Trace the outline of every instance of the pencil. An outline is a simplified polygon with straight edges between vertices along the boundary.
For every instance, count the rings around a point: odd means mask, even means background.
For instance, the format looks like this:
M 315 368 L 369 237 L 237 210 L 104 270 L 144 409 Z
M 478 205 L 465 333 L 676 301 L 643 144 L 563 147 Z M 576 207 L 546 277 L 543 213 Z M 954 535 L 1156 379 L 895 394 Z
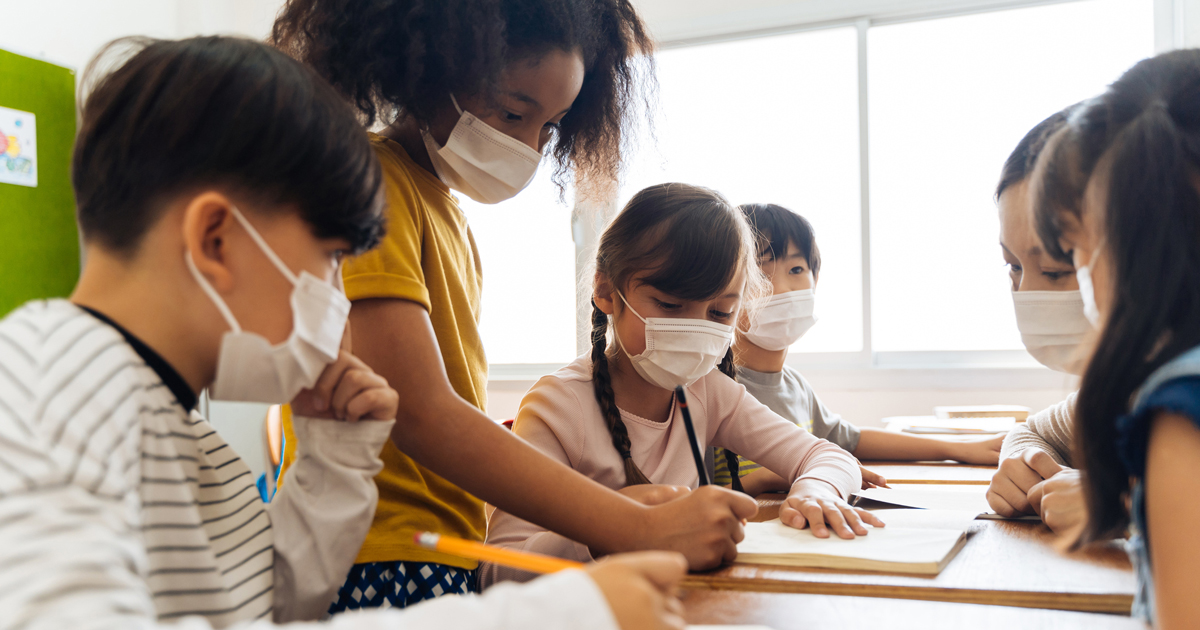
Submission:
M 477 542 L 426 532 L 417 532 L 414 537 L 418 546 L 462 558 L 487 562 L 541 574 L 553 573 L 558 571 L 584 567 L 581 563 L 545 555 L 506 549 Z
M 685 428 L 687 433 L 698 474 L 700 486 L 704 486 L 709 485 L 704 459 L 699 446 L 694 427 L 687 404 L 683 386 L 677 386 L 675 389 L 675 395 L 681 410 Z M 737 475 L 737 470 L 732 472 Z

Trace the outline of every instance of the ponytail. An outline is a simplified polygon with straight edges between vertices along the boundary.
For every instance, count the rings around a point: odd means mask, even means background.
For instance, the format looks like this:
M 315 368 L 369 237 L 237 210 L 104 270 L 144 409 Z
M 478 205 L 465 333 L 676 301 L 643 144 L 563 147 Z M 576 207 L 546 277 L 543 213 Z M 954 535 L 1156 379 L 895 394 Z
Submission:
M 594 392 L 610 433 L 613 445 L 621 456 L 624 464 L 626 486 L 645 484 L 651 483 L 633 460 L 631 454 L 631 443 L 626 426 L 615 403 L 615 395 L 612 388 L 607 355 L 607 338 L 608 316 L 593 303 L 592 324 L 592 360 Z

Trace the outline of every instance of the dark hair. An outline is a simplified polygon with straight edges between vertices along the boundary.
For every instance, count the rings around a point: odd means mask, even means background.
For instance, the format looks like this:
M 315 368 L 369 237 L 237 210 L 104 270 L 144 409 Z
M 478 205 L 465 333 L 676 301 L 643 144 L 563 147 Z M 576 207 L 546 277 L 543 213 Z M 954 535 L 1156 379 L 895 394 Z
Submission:
M 637 273 L 651 271 L 638 282 L 684 300 L 710 299 L 726 289 L 740 270 L 747 272 L 746 305 L 753 302 L 752 296 L 762 290 L 763 281 L 754 259 L 754 241 L 748 225 L 742 215 L 720 194 L 707 188 L 676 183 L 650 186 L 634 195 L 601 236 L 596 262 L 596 276 L 604 275 L 615 291 L 623 292 Z M 612 443 L 624 460 L 627 485 L 650 483 L 631 458 L 631 438 L 616 406 L 609 373 L 607 345 L 608 317 L 593 303 L 592 354 L 594 392 L 612 436 Z M 733 355 L 730 348 L 718 368 L 730 378 L 735 378 Z M 726 450 L 735 489 L 740 490 L 736 455 Z
M 313 66 L 355 104 L 370 125 L 380 118 L 387 123 L 406 115 L 425 128 L 450 104 L 450 93 L 479 95 L 494 103 L 502 72 L 510 63 L 556 50 L 581 52 L 586 74 L 574 106 L 562 120 L 552 150 L 557 163 L 556 177 L 561 181 L 573 169 L 586 180 L 615 180 L 619 172 L 622 143 L 628 145 L 638 99 L 651 99 L 652 90 L 642 89 L 642 79 L 653 85 L 652 41 L 630 0 L 299 0 L 288 0 L 272 30 L 272 41 L 291 55 Z M 646 65 L 644 77 L 638 65 L 638 57 Z
M 1006 189 L 1024 180 L 1032 171 L 1047 142 L 1054 134 L 1065 126 L 1070 113 L 1081 105 L 1077 103 L 1054 114 L 1043 120 L 1027 132 L 1004 162 L 994 196 L 997 201 Z
M 85 84 L 95 85 L 82 107 L 80 127 L 74 149 L 72 176 L 83 237 L 118 253 L 133 254 L 171 195 L 213 186 L 262 204 L 266 210 L 293 203 L 318 238 L 344 238 L 358 251 L 373 247 L 382 235 L 381 168 L 351 108 L 315 73 L 271 47 L 244 38 L 200 37 L 175 41 L 134 38 L 114 41 L 94 59 L 85 76 Z M 121 47 L 132 48 L 132 56 L 108 73 L 99 69 Z
M 1070 117 L 1068 126 L 1055 137 L 1039 165 L 1034 207 L 1038 232 L 1047 250 L 1066 257 L 1059 244 L 1063 215 L 1096 212 L 1104 235 L 1093 257 L 1103 255 L 1112 275 L 1112 304 L 1083 379 L 1075 410 L 1076 447 L 1084 464 L 1084 485 L 1089 517 L 1081 542 L 1119 535 L 1128 523 L 1125 501 L 1131 472 L 1122 465 L 1117 448 L 1117 418 L 1128 411 L 1132 396 L 1154 370 L 1200 342 L 1200 201 L 1194 176 L 1200 166 L 1200 50 L 1179 50 L 1141 61 L 1110 86 L 1106 92 Z M 1082 207 L 1083 192 L 1089 185 L 1097 187 L 1104 207 Z
M 789 243 L 794 244 L 805 257 L 815 280 L 819 275 L 821 260 L 820 252 L 816 243 L 814 229 L 807 219 L 788 209 L 775 204 L 759 204 L 742 204 L 739 208 L 756 234 L 758 257 L 773 260 L 786 257 Z

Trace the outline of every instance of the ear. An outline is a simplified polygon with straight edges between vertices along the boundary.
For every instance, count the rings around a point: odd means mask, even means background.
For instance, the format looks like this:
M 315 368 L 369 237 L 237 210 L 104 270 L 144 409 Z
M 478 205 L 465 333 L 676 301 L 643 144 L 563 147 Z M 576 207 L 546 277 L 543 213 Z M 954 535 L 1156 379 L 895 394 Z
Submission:
M 228 268 L 228 238 L 231 231 L 235 229 L 236 220 L 231 211 L 233 204 L 226 196 L 209 190 L 192 198 L 185 204 L 182 227 L 184 244 L 198 270 L 212 285 L 218 293 L 227 293 L 232 290 L 234 284 L 233 275 Z
M 612 283 L 606 275 L 598 271 L 595 276 L 594 284 L 593 303 L 604 313 L 610 316 L 614 314 L 616 305 L 615 301 L 617 297 Z

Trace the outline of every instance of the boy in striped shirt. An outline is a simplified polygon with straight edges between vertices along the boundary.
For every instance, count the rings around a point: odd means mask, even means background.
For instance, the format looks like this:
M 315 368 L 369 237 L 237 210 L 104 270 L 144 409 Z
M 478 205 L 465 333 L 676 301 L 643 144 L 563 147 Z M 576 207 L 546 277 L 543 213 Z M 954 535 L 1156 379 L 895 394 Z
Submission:
M 379 164 L 351 109 L 309 70 L 267 46 L 246 40 L 210 37 L 178 41 L 126 40 L 127 60 L 95 81 L 83 110 L 72 171 L 87 262 L 71 299 L 28 303 L 0 323 L 0 628 L 147 628 L 172 621 L 189 628 L 221 628 L 243 622 L 273 623 L 320 619 L 351 566 L 372 519 L 377 496 L 373 480 L 399 404 L 395 390 L 348 351 L 347 302 L 336 283 L 339 258 L 373 247 L 382 232 Z M 683 574 L 683 559 L 664 555 L 620 560 L 582 572 L 574 571 L 498 596 L 433 602 L 413 609 L 342 618 L 333 624 L 366 628 L 437 626 L 474 628 L 563 627 L 593 628 L 678 626 L 678 601 L 667 594 Z M 248 467 L 195 409 L 199 390 L 219 399 L 293 404 L 300 452 L 286 484 L 268 506 L 261 503 Z

